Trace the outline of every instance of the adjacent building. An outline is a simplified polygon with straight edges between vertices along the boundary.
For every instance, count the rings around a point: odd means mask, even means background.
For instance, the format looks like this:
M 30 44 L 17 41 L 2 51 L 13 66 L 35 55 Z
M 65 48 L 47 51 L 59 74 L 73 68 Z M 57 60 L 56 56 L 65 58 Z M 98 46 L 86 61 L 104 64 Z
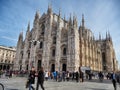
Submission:
M 0 46 L 0 70 L 8 70 L 13 69 L 14 59 L 15 61 L 16 49 L 13 47 L 12 47 Z
M 59 10 L 59 14 L 53 13 L 52 10 L 51 6 L 49 6 L 47 12 L 40 16 L 39 12 L 36 12 L 34 21 L 33 26 L 33 27 L 30 31 L 30 25 L 29 23 L 27 29 L 24 41 L 23 38 L 23 33 L 20 33 L 17 45 L 17 49 L 14 68 L 16 70 L 30 70 L 33 66 L 37 69 L 41 67 L 42 66 L 45 70 L 50 71 L 78 71 L 81 66 L 82 68 L 82 66 L 91 68 L 92 71 L 108 71 L 117 70 L 117 62 L 113 45 L 112 39 L 108 31 L 106 34 L 106 38 L 102 39 L 100 34 L 98 40 L 96 40 L 91 30 L 86 28 L 85 24 L 84 15 L 82 15 L 82 21 L 80 26 L 78 26 L 78 22 L 76 16 L 71 17 L 73 16 L 70 15 L 69 20 L 65 20 L 67 19 L 61 17 L 61 13 Z

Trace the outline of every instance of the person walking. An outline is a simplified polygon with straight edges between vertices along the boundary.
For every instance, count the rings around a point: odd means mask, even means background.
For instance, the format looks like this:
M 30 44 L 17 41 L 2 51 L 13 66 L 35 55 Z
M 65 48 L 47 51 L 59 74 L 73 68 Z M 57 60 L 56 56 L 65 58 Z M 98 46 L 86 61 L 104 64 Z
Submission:
M 31 85 L 35 83 L 35 71 L 34 66 L 30 71 L 29 78 L 28 76 L 29 84 L 29 90 L 32 90 L 30 89 L 35 90 L 35 88 Z
M 80 82 L 84 82 L 84 74 L 81 70 L 80 73 Z
M 76 75 L 76 82 L 80 81 L 79 80 L 79 74 L 77 70 Z
M 117 83 L 116 78 L 117 76 L 115 72 L 114 71 L 111 75 L 112 82 L 113 84 L 114 90 L 117 90 L 116 83 Z
M 38 74 L 37 85 L 36 90 L 39 90 L 39 84 L 41 86 L 42 90 L 45 90 L 43 85 L 44 83 L 44 71 L 42 66 L 38 72 Z
M 102 82 L 104 77 L 103 73 L 101 72 L 98 73 L 98 74 L 100 82 Z
M 45 71 L 45 79 L 47 82 L 48 78 L 48 71 Z

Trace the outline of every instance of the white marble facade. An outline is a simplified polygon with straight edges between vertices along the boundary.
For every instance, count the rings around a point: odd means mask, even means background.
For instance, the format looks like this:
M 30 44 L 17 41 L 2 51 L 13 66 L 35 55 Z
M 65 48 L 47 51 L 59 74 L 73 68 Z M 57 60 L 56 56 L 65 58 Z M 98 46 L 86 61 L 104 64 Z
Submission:
M 55 71 L 53 70 L 60 71 L 78 71 L 80 66 L 84 66 L 89 67 L 94 71 L 107 71 L 115 69 L 116 64 L 116 60 L 114 51 L 111 37 L 109 33 L 106 34 L 106 38 L 104 39 L 101 38 L 101 35 L 99 35 L 99 39 L 95 41 L 94 35 L 93 35 L 91 30 L 86 28 L 84 24 L 85 23 L 84 19 L 84 15 L 82 15 L 82 23 L 79 27 L 78 24 L 77 17 L 75 16 L 72 17 L 70 14 L 69 20 L 65 20 L 67 19 L 61 17 L 61 13 L 60 10 L 58 15 L 52 12 L 52 9 L 49 5 L 47 12 L 40 16 L 39 12 L 36 12 L 34 21 L 33 26 L 33 27 L 30 31 L 30 24 L 28 24 L 28 27 L 26 33 L 24 41 L 23 38 L 23 33 L 20 33 L 17 46 L 16 61 L 14 64 L 14 69 L 17 70 L 30 70 L 33 65 L 36 69 L 37 69 L 42 66 L 46 71 Z

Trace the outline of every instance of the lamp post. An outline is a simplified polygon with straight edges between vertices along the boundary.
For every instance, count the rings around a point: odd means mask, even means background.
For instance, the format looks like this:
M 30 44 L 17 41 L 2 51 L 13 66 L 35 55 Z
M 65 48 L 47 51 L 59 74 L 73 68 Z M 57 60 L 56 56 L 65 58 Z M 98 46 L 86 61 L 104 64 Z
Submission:
M 33 54 L 33 56 L 31 57 L 33 57 L 31 61 L 32 63 L 31 67 L 35 65 L 33 64 L 37 64 L 35 62 L 36 56 L 38 56 L 38 52 L 35 51 L 38 50 L 38 46 L 40 45 L 37 45 L 41 43 L 39 42 L 41 41 L 33 40 L 29 42 L 31 42 L 31 43 Z M 38 71 L 38 64 L 36 65 L 37 66 L 36 68 Z M 38 60 L 37 62 L 38 63 Z
M 31 56 L 30 66 L 31 70 L 33 66 L 34 67 L 35 54 L 35 48 L 32 47 L 35 46 L 36 42 L 35 40 L 31 40 L 30 43 L 31 41 L 31 47 L 33 52 Z M 33 55 L 33 56 L 32 57 L 32 55 Z

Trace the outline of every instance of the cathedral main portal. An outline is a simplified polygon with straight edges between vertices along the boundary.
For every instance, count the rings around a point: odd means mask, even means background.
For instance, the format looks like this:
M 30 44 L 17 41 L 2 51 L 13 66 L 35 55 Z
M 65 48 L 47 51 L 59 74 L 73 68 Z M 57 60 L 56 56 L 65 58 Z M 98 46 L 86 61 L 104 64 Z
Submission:
M 62 64 L 62 71 L 66 71 L 67 69 L 66 70 L 67 66 L 66 64 Z

